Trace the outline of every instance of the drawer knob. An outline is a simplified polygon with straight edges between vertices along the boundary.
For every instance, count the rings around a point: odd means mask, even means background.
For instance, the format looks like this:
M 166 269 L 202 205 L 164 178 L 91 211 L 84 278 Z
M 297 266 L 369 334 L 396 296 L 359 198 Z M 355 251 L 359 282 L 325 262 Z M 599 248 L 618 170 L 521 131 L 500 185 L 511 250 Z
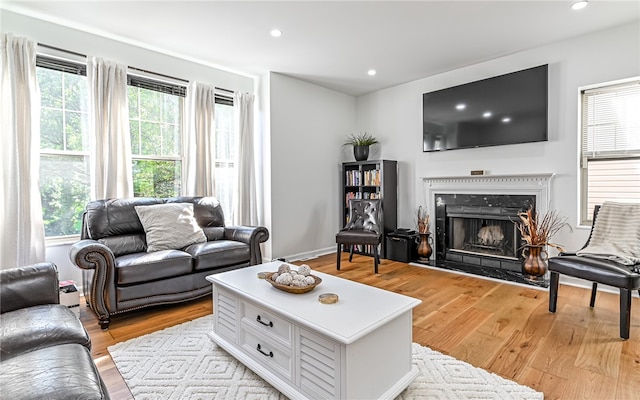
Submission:
M 269 327 L 273 327 L 273 323 L 274 322 L 270 321 L 267 323 L 265 323 L 261 318 L 259 314 L 256 319 L 256 321 L 264 325 Z
M 257 344 L 257 349 L 259 352 L 265 356 L 273 358 L 273 352 L 269 351 L 269 353 L 265 353 L 261 348 L 261 345 L 259 344 Z

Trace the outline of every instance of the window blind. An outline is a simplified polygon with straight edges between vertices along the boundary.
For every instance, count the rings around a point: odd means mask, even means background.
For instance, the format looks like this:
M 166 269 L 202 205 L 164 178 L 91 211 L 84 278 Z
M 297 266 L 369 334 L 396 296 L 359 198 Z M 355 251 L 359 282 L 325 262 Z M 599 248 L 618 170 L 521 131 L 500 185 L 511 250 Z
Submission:
M 86 76 L 86 64 L 78 63 L 68 60 L 61 59 L 38 54 L 36 57 L 36 67 L 40 67 L 64 72 L 74 74 Z
M 582 135 L 581 142 L 583 160 L 597 158 L 620 158 L 640 156 L 640 80 L 636 80 L 623 84 L 582 91 Z
M 582 105 L 581 132 L 581 224 L 590 225 L 594 207 L 606 201 L 632 201 L 640 197 L 640 78 L 625 82 L 582 91 L 581 96 Z
M 73 52 L 42 44 L 39 44 L 36 62 L 36 66 L 64 72 L 86 76 L 86 56 Z M 128 85 L 175 95 L 182 97 L 186 96 L 188 81 L 132 67 L 129 67 L 128 80 Z M 215 99 L 215 103 L 224 105 L 233 106 L 233 91 L 216 87 Z
M 187 91 L 187 87 L 183 85 L 173 83 L 142 76 L 128 74 L 127 80 L 128 78 L 128 85 L 141 88 L 182 97 L 186 97 Z M 215 99 L 215 103 L 224 105 L 233 106 L 233 92 L 216 88 Z
M 216 93 L 215 96 L 215 103 L 229 106 L 233 106 L 233 97 L 229 96 L 230 95 Z
M 127 81 L 128 85 L 141 88 L 178 96 L 182 97 L 186 97 L 186 87 L 179 85 L 161 81 L 133 75 L 127 75 Z

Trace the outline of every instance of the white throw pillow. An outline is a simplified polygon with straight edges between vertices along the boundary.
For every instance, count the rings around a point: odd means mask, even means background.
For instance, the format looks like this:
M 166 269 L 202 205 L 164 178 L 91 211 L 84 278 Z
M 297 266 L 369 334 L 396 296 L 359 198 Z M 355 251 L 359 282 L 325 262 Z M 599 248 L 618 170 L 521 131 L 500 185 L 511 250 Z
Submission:
M 146 234 L 147 252 L 152 252 L 161 250 L 180 249 L 192 244 L 206 242 L 207 238 L 194 217 L 193 204 L 189 203 L 169 203 L 163 204 L 144 206 L 135 206 L 136 211 L 142 224 Z

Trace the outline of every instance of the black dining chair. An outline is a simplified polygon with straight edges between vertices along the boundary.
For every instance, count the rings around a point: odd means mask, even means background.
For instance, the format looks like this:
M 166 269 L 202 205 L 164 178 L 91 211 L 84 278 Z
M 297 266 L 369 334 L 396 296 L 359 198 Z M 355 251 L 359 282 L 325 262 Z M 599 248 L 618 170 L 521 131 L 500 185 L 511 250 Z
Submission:
M 374 259 L 374 272 L 378 274 L 378 264 L 380 263 L 378 247 L 381 243 L 382 239 L 381 210 L 381 203 L 380 199 L 349 199 L 349 217 L 348 222 L 345 227 L 336 234 L 337 252 L 337 270 L 340 270 L 341 252 L 343 246 L 350 246 L 350 251 L 349 262 L 352 261 L 355 246 L 362 246 L 362 252 L 367 253 L 370 251 Z

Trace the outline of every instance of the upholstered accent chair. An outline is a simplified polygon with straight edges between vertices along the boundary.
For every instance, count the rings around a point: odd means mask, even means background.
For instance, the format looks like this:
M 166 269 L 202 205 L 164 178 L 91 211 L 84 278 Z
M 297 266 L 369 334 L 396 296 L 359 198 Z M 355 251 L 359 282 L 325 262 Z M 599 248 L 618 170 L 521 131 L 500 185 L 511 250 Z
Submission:
M 595 205 L 590 236 L 582 249 L 574 253 L 562 253 L 558 256 L 549 258 L 548 265 L 551 276 L 549 299 L 549 311 L 555 313 L 557 304 L 559 280 L 560 274 L 592 281 L 592 287 L 590 303 L 590 307 L 594 307 L 595 303 L 598 283 L 618 288 L 620 295 L 620 338 L 629 339 L 630 328 L 631 296 L 632 291 L 640 289 L 640 263 L 628 265 L 600 256 L 590 256 L 586 254 L 580 254 L 593 242 L 594 230 L 600 207 Z M 640 248 L 639 242 L 637 248 Z
M 370 253 L 374 259 L 374 272 L 378 274 L 378 265 L 380 261 L 378 247 L 381 243 L 382 239 L 381 208 L 381 201 L 378 199 L 351 199 L 349 202 L 349 220 L 345 227 L 336 234 L 337 252 L 337 270 L 340 270 L 341 252 L 343 246 L 349 246 L 350 250 L 349 262 L 352 261 L 355 246 L 361 246 L 360 251 L 364 253 Z

